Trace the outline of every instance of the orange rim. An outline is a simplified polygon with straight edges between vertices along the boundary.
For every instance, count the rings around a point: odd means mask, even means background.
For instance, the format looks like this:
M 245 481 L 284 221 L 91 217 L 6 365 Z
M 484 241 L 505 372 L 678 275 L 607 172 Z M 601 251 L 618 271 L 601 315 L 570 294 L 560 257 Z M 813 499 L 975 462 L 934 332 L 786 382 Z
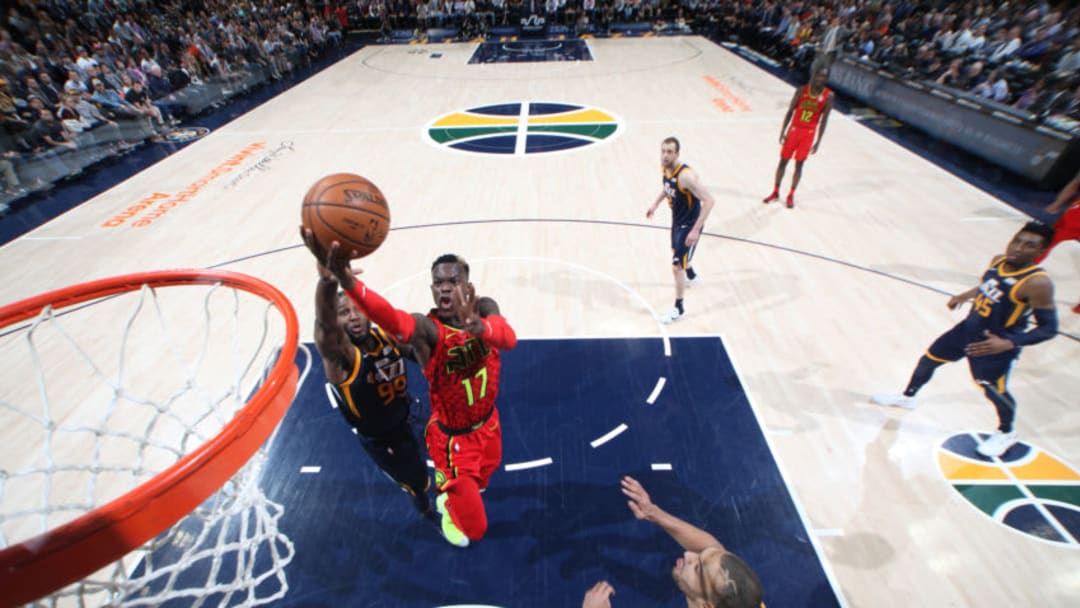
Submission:
M 135 290 L 146 284 L 152 287 L 221 284 L 260 296 L 273 304 L 286 320 L 286 337 L 281 352 L 263 384 L 233 419 L 214 437 L 158 475 L 128 493 L 68 523 L 0 551 L 0 589 L 4 590 L 3 604 L 19 605 L 38 599 L 94 573 L 171 527 L 214 493 L 246 463 L 273 432 L 294 398 L 298 376 L 294 360 L 298 344 L 298 324 L 295 311 L 286 296 L 267 282 L 240 273 L 214 270 L 176 270 L 132 274 L 89 282 L 46 293 L 0 308 L 0 329 L 37 316 L 48 304 L 57 310 L 94 299 Z

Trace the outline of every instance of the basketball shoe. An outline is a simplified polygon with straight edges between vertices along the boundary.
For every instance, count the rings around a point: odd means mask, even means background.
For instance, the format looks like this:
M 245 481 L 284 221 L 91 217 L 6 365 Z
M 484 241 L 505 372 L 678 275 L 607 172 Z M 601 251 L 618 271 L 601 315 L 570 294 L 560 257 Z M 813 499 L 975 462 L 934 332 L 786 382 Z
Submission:
M 662 324 L 670 324 L 677 320 L 682 318 L 685 314 L 684 312 L 680 312 L 677 307 L 674 307 L 658 317 L 658 321 Z
M 878 405 L 893 407 L 910 410 L 916 409 L 917 404 L 915 396 L 908 396 L 897 393 L 879 393 L 871 396 L 871 401 Z
M 686 268 L 686 284 L 689 286 L 695 286 L 701 283 L 700 275 L 691 267 Z
M 1007 451 L 1010 447 L 1016 443 L 1017 437 L 1015 431 L 1006 433 L 997 431 L 990 435 L 977 446 L 976 451 L 980 454 L 986 457 L 993 458 L 999 457 Z
M 469 539 L 454 523 L 445 504 L 448 498 L 447 493 L 441 493 L 436 500 L 436 508 L 441 517 L 441 521 L 440 530 L 443 537 L 452 545 L 463 548 L 469 546 Z

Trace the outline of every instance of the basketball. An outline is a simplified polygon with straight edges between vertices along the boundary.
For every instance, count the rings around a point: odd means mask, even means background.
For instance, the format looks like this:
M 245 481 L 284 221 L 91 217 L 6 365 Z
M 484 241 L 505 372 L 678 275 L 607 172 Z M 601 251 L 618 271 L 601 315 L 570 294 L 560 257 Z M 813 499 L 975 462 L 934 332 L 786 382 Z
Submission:
M 303 200 L 302 211 L 302 224 L 311 230 L 320 246 L 327 250 L 335 239 L 340 243 L 340 251 L 354 258 L 364 257 L 375 251 L 386 239 L 390 226 L 390 212 L 385 197 L 376 185 L 362 176 L 346 173 L 339 173 L 323 177 L 310 187 Z

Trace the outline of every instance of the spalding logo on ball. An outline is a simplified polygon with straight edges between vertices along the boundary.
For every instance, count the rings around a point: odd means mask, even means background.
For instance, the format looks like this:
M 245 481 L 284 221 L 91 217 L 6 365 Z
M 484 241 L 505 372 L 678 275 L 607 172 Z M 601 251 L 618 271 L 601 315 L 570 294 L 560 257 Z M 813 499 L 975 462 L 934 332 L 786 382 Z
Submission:
M 327 250 L 334 240 L 340 242 L 340 250 L 354 258 L 364 257 L 375 251 L 386 239 L 390 226 L 390 212 L 384 195 L 372 182 L 362 176 L 346 173 L 339 173 L 325 176 L 310 187 L 303 200 L 302 219 L 304 227 L 310 229 L 320 246 Z

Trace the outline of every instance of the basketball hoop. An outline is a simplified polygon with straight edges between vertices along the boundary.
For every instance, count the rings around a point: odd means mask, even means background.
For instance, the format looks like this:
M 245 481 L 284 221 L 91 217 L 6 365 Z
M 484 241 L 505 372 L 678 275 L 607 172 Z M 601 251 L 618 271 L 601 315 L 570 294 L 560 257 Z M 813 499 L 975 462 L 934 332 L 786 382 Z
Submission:
M 0 355 L 25 368 L 12 383 L 0 377 L 0 410 L 5 410 L 5 426 L 13 426 L 24 446 L 6 447 L 0 472 L 0 604 L 21 605 L 47 596 L 113 605 L 155 605 L 172 599 L 220 594 L 223 603 L 257 606 L 282 596 L 288 588 L 282 571 L 293 555 L 292 542 L 276 528 L 283 508 L 267 499 L 258 486 L 266 445 L 295 395 L 298 373 L 294 360 L 298 345 L 298 321 L 290 302 L 277 288 L 252 277 L 228 271 L 178 270 L 127 275 L 75 285 L 0 308 Z M 232 580 L 201 580 L 186 588 L 180 570 L 206 559 L 216 577 L 224 569 Z M 154 555 L 165 547 L 176 558 L 165 565 Z M 63 367 L 63 382 L 49 381 Z M 70 403 L 57 395 L 74 393 Z M 259 572 L 255 562 L 270 563 Z

